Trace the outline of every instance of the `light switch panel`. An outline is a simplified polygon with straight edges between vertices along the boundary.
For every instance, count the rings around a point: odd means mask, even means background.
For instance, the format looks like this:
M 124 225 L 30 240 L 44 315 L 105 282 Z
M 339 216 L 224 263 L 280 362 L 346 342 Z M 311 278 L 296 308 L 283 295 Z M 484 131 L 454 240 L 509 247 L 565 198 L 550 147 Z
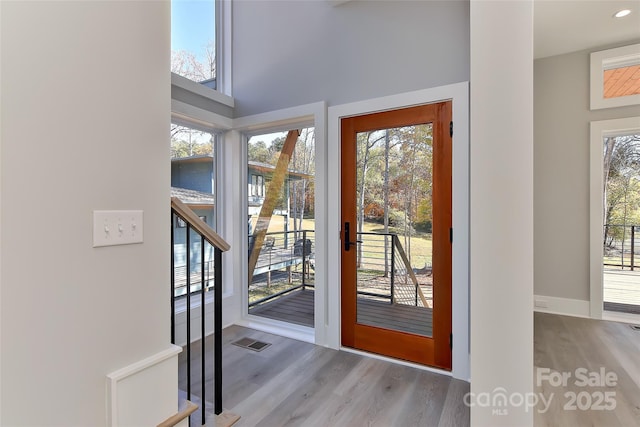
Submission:
M 104 211 L 93 211 L 93 247 L 134 244 L 143 242 L 143 210 L 112 211 L 106 210 Z

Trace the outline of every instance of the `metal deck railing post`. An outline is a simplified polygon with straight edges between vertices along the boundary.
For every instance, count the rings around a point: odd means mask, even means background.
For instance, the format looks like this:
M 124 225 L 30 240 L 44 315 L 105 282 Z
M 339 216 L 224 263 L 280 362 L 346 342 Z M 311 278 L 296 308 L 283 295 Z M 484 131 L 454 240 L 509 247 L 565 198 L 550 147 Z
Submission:
M 305 290 L 305 286 L 306 260 L 306 231 L 307 230 L 303 231 L 302 248 L 302 290 Z
M 630 267 L 631 271 L 634 271 L 634 261 L 635 255 L 634 257 L 635 247 L 635 227 L 633 224 L 631 227 L 631 246 L 630 263 Z
M 392 305 L 394 301 L 395 271 L 395 254 L 396 236 L 394 235 L 390 235 L 391 239 L 391 273 L 390 277 L 391 283 L 391 297 L 390 301 Z M 385 238 L 386 240 L 386 235 Z

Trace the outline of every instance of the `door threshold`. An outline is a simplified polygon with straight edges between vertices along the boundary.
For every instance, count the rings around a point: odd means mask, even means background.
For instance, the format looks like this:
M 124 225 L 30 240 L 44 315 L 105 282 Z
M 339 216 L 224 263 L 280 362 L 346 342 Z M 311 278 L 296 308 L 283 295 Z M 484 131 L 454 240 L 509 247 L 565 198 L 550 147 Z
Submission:
M 389 357 L 352 348 L 343 346 L 341 346 L 340 350 L 356 354 L 362 356 L 368 357 L 384 361 L 397 364 L 422 370 L 446 376 L 453 377 L 452 372 L 438 368 L 433 367 L 416 363 L 394 358 Z
M 604 310 L 602 314 L 602 320 L 619 322 L 621 323 L 640 324 L 640 315 L 635 314 L 625 313 L 612 311 L 608 311 Z
M 236 322 L 237 325 L 242 326 L 261 331 L 309 343 L 315 344 L 315 329 L 313 328 L 262 317 L 253 315 L 247 315 L 246 317 Z

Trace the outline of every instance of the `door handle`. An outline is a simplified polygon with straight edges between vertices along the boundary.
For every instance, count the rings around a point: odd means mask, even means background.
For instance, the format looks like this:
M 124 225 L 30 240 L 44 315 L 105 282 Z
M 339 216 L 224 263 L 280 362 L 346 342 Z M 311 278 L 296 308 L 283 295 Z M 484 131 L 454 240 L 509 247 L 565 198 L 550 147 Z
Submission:
M 356 240 L 355 242 L 350 241 L 350 224 L 349 222 L 345 222 L 344 229 L 344 247 L 345 251 L 349 251 L 351 246 L 360 243 L 364 243 L 360 240 Z

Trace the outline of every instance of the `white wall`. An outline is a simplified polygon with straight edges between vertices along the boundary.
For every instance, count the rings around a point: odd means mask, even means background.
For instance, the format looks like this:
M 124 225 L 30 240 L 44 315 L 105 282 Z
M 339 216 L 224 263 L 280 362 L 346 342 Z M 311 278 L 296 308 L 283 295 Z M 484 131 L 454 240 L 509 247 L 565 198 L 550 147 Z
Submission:
M 589 111 L 589 52 L 603 49 L 592 50 L 539 59 L 534 62 L 534 124 L 534 193 L 535 203 L 534 220 L 535 236 L 534 240 L 535 260 L 535 294 L 549 297 L 588 301 L 590 297 L 589 290 L 589 152 L 590 145 L 589 122 L 640 115 L 640 106 L 613 108 Z
M 477 396 L 484 392 L 493 397 L 497 388 L 503 388 L 506 395 L 532 392 L 533 344 L 533 40 L 533 1 L 515 2 L 472 0 L 470 17 L 471 35 L 471 80 L 470 227 L 471 260 L 470 265 L 471 311 L 471 393 Z M 517 405 L 498 408 L 488 405 L 477 404 L 471 408 L 471 426 L 533 426 L 533 412 Z M 507 413 L 495 413 L 495 409 L 505 409 Z
M 169 342 L 169 269 L 169 239 L 168 216 L 170 188 L 168 127 L 170 120 L 169 31 L 169 2 L 1 2 L 1 167 L 2 336 L 2 425 L 106 425 L 106 375 L 166 349 Z M 144 209 L 144 244 L 92 249 L 92 213 L 93 209 Z M 157 421 L 167 418 L 173 408 L 151 408 Z
M 233 95 L 236 101 L 236 117 L 243 116 L 326 100 L 329 106 L 465 81 L 469 81 L 469 4 L 465 1 L 355 1 L 336 6 L 329 1 L 241 1 L 233 3 Z

